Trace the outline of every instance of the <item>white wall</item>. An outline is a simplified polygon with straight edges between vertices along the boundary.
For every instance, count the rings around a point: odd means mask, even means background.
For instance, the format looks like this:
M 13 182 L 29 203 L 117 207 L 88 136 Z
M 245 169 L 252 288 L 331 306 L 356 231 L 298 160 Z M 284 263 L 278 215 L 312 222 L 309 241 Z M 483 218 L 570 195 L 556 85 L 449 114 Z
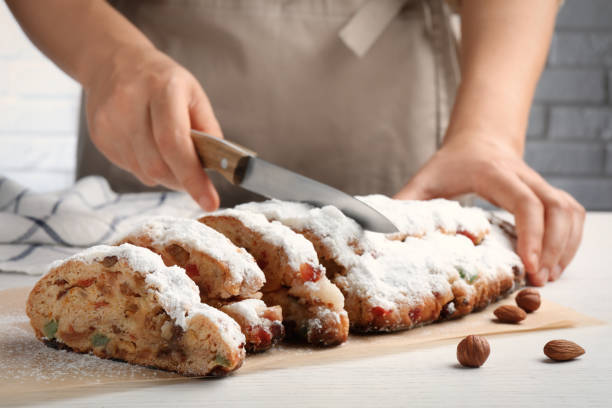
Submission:
M 13 18 L 4 1 L 0 1 L 0 175 L 6 176 L 26 186 L 38 191 L 48 191 L 66 187 L 73 183 L 74 175 L 78 108 L 79 104 L 80 86 L 56 67 L 32 45 Z

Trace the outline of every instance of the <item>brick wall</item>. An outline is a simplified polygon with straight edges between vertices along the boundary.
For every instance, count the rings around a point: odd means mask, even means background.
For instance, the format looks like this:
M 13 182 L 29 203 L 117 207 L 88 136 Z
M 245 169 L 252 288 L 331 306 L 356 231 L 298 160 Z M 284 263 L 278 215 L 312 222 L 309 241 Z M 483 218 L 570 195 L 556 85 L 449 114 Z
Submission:
M 530 118 L 526 159 L 529 164 L 539 171 L 553 184 L 570 192 L 589 209 L 612 209 L 612 0 L 567 0 L 559 15 L 547 68 L 539 84 Z M 76 132 L 79 86 L 59 70 L 33 47 L 13 20 L 4 2 L 0 2 L 0 173 L 40 191 L 66 187 L 72 183 L 75 160 Z
M 525 158 L 530 165 L 541 173 L 554 185 L 570 192 L 588 209 L 612 210 L 612 0 L 566 0 L 559 14 L 547 66 L 538 86 L 530 118 Z

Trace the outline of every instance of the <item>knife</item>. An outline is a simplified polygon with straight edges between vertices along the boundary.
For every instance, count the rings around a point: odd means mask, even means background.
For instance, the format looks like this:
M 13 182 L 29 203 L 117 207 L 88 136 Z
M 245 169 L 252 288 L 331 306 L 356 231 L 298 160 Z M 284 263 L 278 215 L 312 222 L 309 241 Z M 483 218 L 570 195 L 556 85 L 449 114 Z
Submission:
M 319 207 L 332 204 L 349 217 L 357 221 L 364 229 L 384 233 L 392 233 L 398 231 L 394 224 L 373 208 L 361 201 L 339 190 L 258 158 L 256 153 L 237 144 L 191 129 L 191 135 L 196 149 L 204 168 L 215 170 L 233 184 L 269 198 L 274 198 L 282 200 L 304 202 Z

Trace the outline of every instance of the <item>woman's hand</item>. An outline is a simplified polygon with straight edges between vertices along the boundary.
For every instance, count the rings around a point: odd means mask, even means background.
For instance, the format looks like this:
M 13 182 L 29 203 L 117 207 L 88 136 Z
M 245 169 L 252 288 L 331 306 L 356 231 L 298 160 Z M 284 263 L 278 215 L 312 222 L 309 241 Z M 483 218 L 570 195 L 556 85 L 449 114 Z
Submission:
M 585 215 L 585 209 L 566 192 L 553 187 L 525 163 L 513 149 L 491 141 L 487 138 L 480 138 L 470 135 L 470 137 L 456 137 L 449 140 L 394 198 L 401 199 L 429 199 L 439 197 L 449 198 L 466 193 L 475 193 L 496 205 L 514 214 L 518 236 L 517 251 L 525 264 L 530 283 L 540 286 L 557 279 L 575 255 L 581 240 Z
M 169 188 L 186 190 L 205 210 L 216 209 L 219 203 L 218 194 L 201 166 L 190 137 L 190 127 L 219 137 L 223 136 L 207 97 L 197 80 L 186 70 L 166 55 L 158 51 L 145 35 L 106 1 L 49 0 L 42 3 L 35 0 L 9 0 L 7 4 L 32 41 L 61 68 L 81 84 L 85 90 L 87 119 L 92 140 L 99 150 L 116 165 L 135 174 L 142 182 L 150 186 L 161 184 Z
M 149 186 L 161 184 L 169 188 L 187 191 L 204 210 L 212 210 L 218 208 L 219 200 L 217 192 L 201 166 L 190 136 L 190 129 L 194 128 L 222 138 L 222 133 L 207 97 L 197 80 L 185 69 L 151 46 L 132 48 L 126 47 L 115 52 L 107 62 L 96 69 L 94 74 L 83 83 L 86 95 L 86 109 L 91 138 L 96 147 L 114 164 L 134 174 L 140 181 Z

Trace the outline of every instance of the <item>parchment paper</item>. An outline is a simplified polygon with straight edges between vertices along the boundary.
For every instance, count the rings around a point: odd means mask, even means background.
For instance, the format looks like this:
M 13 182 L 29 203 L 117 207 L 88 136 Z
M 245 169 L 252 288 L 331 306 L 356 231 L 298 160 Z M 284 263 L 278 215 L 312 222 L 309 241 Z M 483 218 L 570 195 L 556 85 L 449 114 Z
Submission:
M 0 291 L 0 397 L 18 396 L 28 392 L 38 392 L 65 387 L 72 387 L 131 382 L 150 386 L 155 382 L 187 380 L 177 374 L 133 365 L 121 362 L 100 359 L 94 356 L 52 349 L 39 342 L 34 335 L 24 310 L 29 288 Z M 316 349 L 301 345 L 283 344 L 265 353 L 248 356 L 243 366 L 234 374 L 239 376 L 266 370 L 319 364 L 356 359 L 379 355 L 403 352 L 422 347 L 429 347 L 453 339 L 461 338 L 469 334 L 480 334 L 487 335 L 602 324 L 603 322 L 552 302 L 543 300 L 541 307 L 518 325 L 497 323 L 492 312 L 500 304 L 514 303 L 514 295 L 481 311 L 456 320 L 438 323 L 403 332 L 363 336 L 351 335 L 346 343 L 335 348 Z

